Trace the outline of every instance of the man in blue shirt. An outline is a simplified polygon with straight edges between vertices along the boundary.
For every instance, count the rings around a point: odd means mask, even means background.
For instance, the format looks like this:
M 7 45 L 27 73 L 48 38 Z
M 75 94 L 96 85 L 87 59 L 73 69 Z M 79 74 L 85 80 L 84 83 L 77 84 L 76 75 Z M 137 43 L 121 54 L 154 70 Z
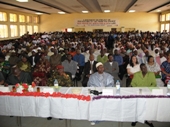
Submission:
M 116 61 L 118 63 L 119 67 L 119 76 L 120 80 L 122 80 L 125 73 L 124 69 L 125 70 L 123 67 L 123 57 L 120 55 L 118 50 L 116 49 L 115 49 L 113 57 L 114 57 L 114 61 Z
M 162 75 L 162 79 L 164 82 L 166 86 L 167 84 L 170 79 L 170 52 L 167 52 L 167 61 L 164 61 L 161 65 Z
M 73 60 L 77 62 L 78 64 L 78 69 L 79 69 L 77 73 L 76 74 L 77 80 L 81 80 L 81 75 L 83 71 L 85 63 L 85 57 L 82 53 L 81 55 L 81 51 L 78 49 L 77 48 L 76 54 L 73 58 Z

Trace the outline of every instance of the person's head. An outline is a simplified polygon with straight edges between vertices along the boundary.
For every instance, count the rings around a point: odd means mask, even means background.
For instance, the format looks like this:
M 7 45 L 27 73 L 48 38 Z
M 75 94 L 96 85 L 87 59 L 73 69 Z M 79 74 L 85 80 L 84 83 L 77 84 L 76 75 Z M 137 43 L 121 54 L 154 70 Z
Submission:
M 25 55 L 23 55 L 21 59 L 23 63 L 24 62 L 27 62 L 28 57 Z
M 133 53 L 135 54 L 133 55 L 138 55 L 138 51 L 136 50 L 135 49 Z
M 158 54 L 159 52 L 159 50 L 157 49 L 155 49 L 155 53 Z
M 37 50 L 38 53 L 41 53 L 42 51 L 41 47 L 38 47 Z
M 64 53 L 67 54 L 68 54 L 69 50 L 68 52 L 68 49 L 64 49 Z
M 18 66 L 17 67 L 16 65 L 12 67 L 12 74 L 17 77 L 20 75 L 21 71 Z
M 90 61 L 94 61 L 94 55 L 92 53 L 89 57 L 89 59 Z
M 89 49 L 89 54 L 93 54 L 94 52 L 94 50 L 93 49 Z
M 164 55 L 161 51 L 159 55 L 160 57 L 161 59 Z
M 105 53 L 104 50 L 101 50 L 100 52 L 102 57 L 103 56 L 104 56 Z
M 99 74 L 102 74 L 104 71 L 104 67 L 102 63 L 100 62 L 96 64 L 96 68 L 97 68 Z
M 53 52 L 54 54 L 55 50 L 54 48 L 53 48 L 51 48 L 51 52 Z
M 109 62 L 113 62 L 114 59 L 112 54 L 109 54 L 108 57 Z
M 35 56 L 36 54 L 36 50 L 34 50 L 36 49 L 32 50 L 32 56 Z
M 42 61 L 45 60 L 45 54 L 41 54 L 41 57 L 40 58 Z
M 170 52 L 167 52 L 167 60 L 170 60 Z
M 72 58 L 71 54 L 67 54 L 67 60 L 70 61 L 72 60 Z
M 78 55 L 81 53 L 81 50 L 77 49 L 76 52 Z
M 119 51 L 116 49 L 115 48 L 114 54 L 117 55 L 119 54 Z
M 56 67 L 57 71 L 59 74 L 60 75 L 64 73 L 64 66 L 60 65 L 57 65 Z
M 0 56 L 0 63 L 5 61 L 5 57 L 2 53 Z
M 145 56 L 149 56 L 149 51 L 147 49 L 145 52 Z
M 147 72 L 147 68 L 145 64 L 143 62 L 140 66 L 140 68 L 143 74 L 146 74 Z
M 138 64 L 138 61 L 136 55 L 132 55 L 130 61 L 130 66 L 134 67 L 135 64 Z
M 148 56 L 148 58 L 147 62 L 150 63 L 154 62 L 154 57 L 152 56 Z
M 71 52 L 75 52 L 75 48 L 71 48 Z

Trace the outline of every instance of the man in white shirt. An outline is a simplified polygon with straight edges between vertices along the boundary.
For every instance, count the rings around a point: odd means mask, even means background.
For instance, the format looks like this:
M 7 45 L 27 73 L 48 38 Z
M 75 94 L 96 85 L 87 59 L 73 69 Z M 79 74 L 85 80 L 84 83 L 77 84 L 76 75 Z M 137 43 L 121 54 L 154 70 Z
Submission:
M 72 78 L 74 78 L 77 70 L 77 62 L 73 61 L 72 58 L 71 54 L 67 54 L 67 59 L 62 62 L 62 66 L 64 66 L 64 71 L 66 72 L 70 72 L 72 74 Z
M 96 64 L 96 67 L 98 72 L 95 73 L 91 75 L 87 84 L 88 87 L 113 87 L 114 85 L 114 83 L 113 76 L 108 73 L 104 72 L 104 67 L 102 63 L 100 62 Z

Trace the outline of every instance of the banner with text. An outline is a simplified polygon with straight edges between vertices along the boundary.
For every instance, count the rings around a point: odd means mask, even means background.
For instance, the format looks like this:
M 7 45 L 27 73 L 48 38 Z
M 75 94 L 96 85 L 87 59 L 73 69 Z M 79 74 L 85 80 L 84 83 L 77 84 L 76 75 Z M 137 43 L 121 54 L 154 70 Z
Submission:
M 89 27 L 96 26 L 94 27 L 98 26 L 107 27 L 111 27 L 118 26 L 118 20 L 112 19 L 77 19 L 75 22 L 75 26 L 80 27 Z

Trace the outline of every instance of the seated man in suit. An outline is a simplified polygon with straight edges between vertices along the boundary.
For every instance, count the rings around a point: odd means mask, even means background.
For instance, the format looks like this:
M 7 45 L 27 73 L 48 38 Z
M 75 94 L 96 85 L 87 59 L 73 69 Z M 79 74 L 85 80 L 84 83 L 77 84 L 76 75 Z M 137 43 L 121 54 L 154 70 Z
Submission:
M 104 71 L 110 74 L 114 77 L 114 81 L 120 80 L 118 76 L 119 72 L 119 67 L 117 62 L 115 61 L 114 60 L 113 55 L 111 54 L 108 55 L 108 59 L 109 61 L 105 63 L 104 62 L 104 66 L 105 70 Z
M 25 72 L 20 69 L 18 68 L 20 67 L 14 66 L 12 69 L 12 73 L 7 77 L 6 84 L 13 85 L 17 84 L 18 83 L 26 83 L 31 84 L 32 83 L 32 79 L 29 73 Z
M 96 64 L 96 67 L 98 72 L 93 73 L 95 74 L 90 75 L 88 83 L 88 87 L 113 87 L 114 85 L 114 83 L 113 76 L 108 73 L 104 72 L 104 67 L 102 63 L 100 62 Z
M 94 55 L 91 54 L 89 57 L 89 61 L 85 63 L 84 71 L 84 75 L 83 79 L 82 84 L 83 87 L 87 87 L 87 83 L 89 79 L 90 75 L 96 72 L 97 72 L 97 68 L 96 67 L 97 61 L 94 61 Z

